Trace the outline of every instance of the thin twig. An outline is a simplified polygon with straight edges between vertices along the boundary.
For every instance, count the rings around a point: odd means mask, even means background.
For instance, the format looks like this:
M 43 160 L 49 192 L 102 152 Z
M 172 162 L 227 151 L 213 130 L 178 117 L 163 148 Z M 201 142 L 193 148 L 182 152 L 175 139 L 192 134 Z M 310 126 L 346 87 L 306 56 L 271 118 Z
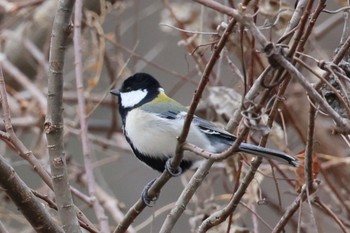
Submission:
M 31 190 L 34 195 L 39 198 L 45 201 L 49 207 L 56 210 L 57 212 L 57 206 L 55 202 L 50 199 L 47 195 L 44 195 L 34 190 Z M 98 231 L 93 228 L 91 228 L 89 224 L 87 224 L 81 220 L 79 218 L 79 223 L 81 227 L 85 229 L 91 233 L 98 233 Z M 1 230 L 0 232 L 2 233 Z
M 204 179 L 208 173 L 209 170 L 214 162 L 213 160 L 206 160 L 197 170 L 188 183 L 185 188 L 182 192 L 175 205 L 165 219 L 159 232 L 162 233 L 167 233 L 172 232 L 173 228 L 178 220 L 185 210 L 187 205 L 191 199 L 197 189 L 201 184 Z
M 324 77 L 319 74 L 313 69 L 309 66 L 303 61 L 300 58 L 294 57 L 294 60 L 300 64 L 308 70 L 319 79 L 320 79 L 320 82 L 324 84 L 333 91 L 333 92 L 341 102 L 343 107 L 344 107 L 348 115 L 350 116 L 350 108 L 347 103 L 344 99 L 343 97 L 334 86 L 327 81 Z M 319 64 L 323 63 L 323 62 L 315 60 Z M 326 70 L 329 72 L 330 72 L 328 69 Z
M 320 206 L 322 210 L 324 210 L 327 214 L 333 218 L 343 232 L 344 233 L 348 232 L 345 225 L 344 224 L 341 219 L 340 220 L 337 216 L 329 207 L 322 203 L 320 199 L 316 196 L 313 201 L 315 203 L 319 206 Z
M 96 187 L 93 166 L 92 168 L 91 150 L 89 146 L 88 132 L 86 118 L 86 110 L 84 94 L 83 74 L 81 46 L 81 31 L 82 9 L 82 0 L 76 0 L 75 6 L 74 19 L 74 38 L 73 36 L 74 46 L 75 69 L 77 90 L 78 104 L 78 110 L 80 122 L 82 147 L 85 168 L 85 172 L 87 176 L 87 185 L 92 205 L 99 223 L 101 232 L 105 233 L 109 232 L 109 228 L 108 219 L 105 214 L 104 209 L 96 198 Z
M 109 212 L 111 216 L 114 220 L 117 223 L 121 222 L 125 216 L 122 212 L 119 207 L 120 203 L 117 198 L 113 196 L 108 193 L 102 188 L 97 184 L 96 185 L 96 192 L 95 194 L 98 200 L 105 209 Z M 85 185 L 87 185 L 88 180 L 86 175 L 84 175 L 79 178 L 81 182 Z M 136 230 L 132 227 L 130 226 L 125 233 L 136 233 Z
M 211 72 L 220 56 L 220 54 L 225 45 L 230 33 L 233 29 L 236 24 L 236 20 L 230 20 L 230 21 L 215 49 L 211 56 L 209 61 L 205 68 L 201 78 L 200 82 L 191 102 L 190 108 L 187 113 L 183 128 L 181 134 L 179 135 L 178 142 L 175 155 L 172 160 L 172 165 L 175 169 L 179 166 L 183 156 L 183 144 L 185 143 L 195 111 L 197 107 L 206 85 L 208 83 Z M 238 146 L 240 142 L 237 139 L 237 148 L 233 148 L 237 150 Z
M 245 192 L 248 186 L 254 178 L 256 172 L 258 167 L 259 167 L 262 162 L 262 158 L 258 156 L 252 163 L 250 170 L 246 176 L 245 176 L 237 190 L 228 204 L 222 209 L 216 212 L 202 222 L 198 229 L 198 233 L 205 233 L 211 228 L 221 223 L 233 212 L 234 212 Z
M 322 11 L 329 14 L 336 14 L 340 12 L 349 10 L 350 8 L 348 5 L 347 7 L 343 7 L 333 11 L 325 9 Z
M 134 220 L 143 210 L 146 206 L 142 199 L 140 198 L 128 211 L 125 215 L 124 219 L 120 222 L 114 230 L 113 232 L 116 233 L 124 233 L 128 228 Z M 155 181 L 148 191 L 148 195 L 152 198 L 153 197 L 158 196 L 159 193 L 161 189 L 167 182 L 171 177 L 171 175 L 166 171 L 164 171 Z
M 278 43 L 284 41 L 284 43 L 288 44 L 292 37 L 294 32 L 297 28 L 299 24 L 308 0 L 300 0 L 297 5 L 291 19 L 290 19 L 289 23 L 284 32 L 284 33 L 278 41 Z
M 45 115 L 47 111 L 47 102 L 45 97 L 41 90 L 36 86 L 34 84 L 27 76 L 14 65 L 9 61 L 5 55 L 5 54 L 0 53 L 0 58 L 4 71 L 8 72 L 14 79 L 15 80 L 27 90 L 29 91 L 36 100 L 38 102 L 40 110 L 42 115 Z
M 316 109 L 311 105 L 310 104 L 309 115 L 308 129 L 307 138 L 307 142 L 305 152 L 305 163 L 304 167 L 305 171 L 304 170 L 306 184 L 309 191 L 312 192 L 311 187 L 312 189 L 313 183 L 313 156 L 314 150 L 313 152 L 314 136 L 315 121 L 316 115 L 317 109 Z
M 272 232 L 273 233 L 275 233 L 282 232 L 282 231 L 289 220 L 299 208 L 301 203 L 304 202 L 307 196 L 306 191 L 307 186 L 305 185 L 304 185 L 301 190 L 300 194 L 296 197 L 292 204 L 289 205 L 284 214 L 274 228 Z M 314 182 L 313 184 L 314 186 L 312 190 L 316 190 L 318 185 L 318 182 Z
M 219 33 L 215 32 L 207 32 L 195 31 L 182 29 L 172 25 L 163 23 L 158 24 L 161 26 L 165 26 L 179 31 L 189 33 L 195 34 L 208 35 L 216 35 Z
M 342 132 L 350 132 L 350 125 L 348 120 L 343 118 L 330 106 L 314 88 L 300 72 L 297 68 L 290 63 L 287 59 L 280 55 L 276 55 L 275 57 L 279 64 L 285 68 L 291 75 L 293 77 L 299 82 L 308 93 L 312 100 L 318 103 L 332 118 L 342 130 Z

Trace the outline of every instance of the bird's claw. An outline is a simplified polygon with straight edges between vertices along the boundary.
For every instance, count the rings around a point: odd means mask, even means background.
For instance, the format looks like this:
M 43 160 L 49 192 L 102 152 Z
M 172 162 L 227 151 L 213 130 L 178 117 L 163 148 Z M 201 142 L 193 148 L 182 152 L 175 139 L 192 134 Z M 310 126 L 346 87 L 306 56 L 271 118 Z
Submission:
M 149 189 L 155 181 L 156 179 L 156 178 L 152 180 L 148 183 L 147 184 L 144 188 L 141 194 L 142 201 L 143 201 L 145 205 L 149 207 L 153 207 L 154 205 L 154 204 L 158 198 L 158 196 L 151 197 L 148 195 L 148 191 Z
M 176 169 L 173 168 L 171 164 L 171 159 L 168 159 L 165 165 L 165 168 L 171 176 L 176 177 L 182 174 L 182 170 L 181 167 L 179 167 Z
M 158 196 L 155 196 L 151 198 L 148 194 L 148 191 L 149 189 L 152 185 L 155 182 L 156 178 L 152 180 L 144 187 L 144 188 L 141 194 L 142 201 L 143 201 L 145 205 L 149 207 L 153 207 L 155 202 L 158 198 Z M 177 169 L 174 169 L 171 165 L 171 159 L 168 159 L 165 165 L 165 168 L 171 176 L 176 177 L 182 174 L 182 170 L 179 166 Z

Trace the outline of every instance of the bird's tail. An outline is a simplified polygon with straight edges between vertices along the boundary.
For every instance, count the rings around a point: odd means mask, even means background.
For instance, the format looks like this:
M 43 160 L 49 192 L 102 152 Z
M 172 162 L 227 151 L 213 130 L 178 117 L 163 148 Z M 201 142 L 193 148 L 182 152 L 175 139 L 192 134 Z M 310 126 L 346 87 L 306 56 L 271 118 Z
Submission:
M 298 165 L 298 160 L 295 158 L 287 154 L 273 149 L 267 148 L 245 143 L 241 143 L 239 147 L 240 151 L 259 156 L 269 159 L 277 160 L 278 161 L 291 165 L 295 167 Z

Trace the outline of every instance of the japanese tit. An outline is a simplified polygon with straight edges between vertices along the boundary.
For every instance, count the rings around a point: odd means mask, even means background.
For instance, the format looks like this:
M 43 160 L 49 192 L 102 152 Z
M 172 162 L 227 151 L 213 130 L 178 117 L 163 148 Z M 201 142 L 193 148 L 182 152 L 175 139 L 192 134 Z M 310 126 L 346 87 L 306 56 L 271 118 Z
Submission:
M 137 73 L 125 80 L 120 89 L 115 89 L 111 90 L 111 94 L 118 96 L 119 102 L 119 112 L 122 120 L 123 132 L 135 155 L 139 159 L 150 167 L 160 172 L 163 172 L 169 159 L 174 156 L 177 143 L 177 138 L 180 134 L 182 130 L 187 111 L 185 107 L 176 101 L 167 96 L 158 81 L 150 75 L 146 73 Z M 204 119 L 194 116 L 187 139 L 188 142 L 197 146 L 209 152 L 215 153 L 219 153 L 227 149 L 236 140 L 235 136 Z M 241 143 L 239 147 L 239 151 L 280 161 L 296 167 L 298 160 L 287 154 L 271 149 L 257 146 L 245 143 Z M 192 167 L 201 158 L 185 150 L 180 168 L 183 172 Z

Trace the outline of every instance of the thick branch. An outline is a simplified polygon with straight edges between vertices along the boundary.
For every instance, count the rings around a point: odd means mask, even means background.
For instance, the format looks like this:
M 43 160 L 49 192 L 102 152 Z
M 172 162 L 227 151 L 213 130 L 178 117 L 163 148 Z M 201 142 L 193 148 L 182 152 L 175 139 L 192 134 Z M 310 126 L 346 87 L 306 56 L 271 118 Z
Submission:
M 47 115 L 45 123 L 45 130 L 48 141 L 48 147 L 50 158 L 50 163 L 54 190 L 60 218 L 66 232 L 81 232 L 79 226 L 73 203 L 68 180 L 66 165 L 63 142 L 63 108 L 62 104 L 63 82 L 63 76 L 64 56 L 67 37 L 70 31 L 69 25 L 74 4 L 74 0 L 64 0 L 58 2 L 58 6 L 55 17 L 53 27 L 51 38 L 49 62 L 48 88 Z
M 23 214 L 24 216 L 33 227 L 36 232 L 40 232 L 44 233 L 53 232 L 64 233 L 63 229 L 56 224 L 54 220 L 47 211 L 44 207 L 36 198 L 31 191 L 26 185 L 18 176 L 15 172 L 13 168 L 8 164 L 4 158 L 0 154 L 0 186 L 4 189 L 7 194 L 13 201 L 18 208 Z

